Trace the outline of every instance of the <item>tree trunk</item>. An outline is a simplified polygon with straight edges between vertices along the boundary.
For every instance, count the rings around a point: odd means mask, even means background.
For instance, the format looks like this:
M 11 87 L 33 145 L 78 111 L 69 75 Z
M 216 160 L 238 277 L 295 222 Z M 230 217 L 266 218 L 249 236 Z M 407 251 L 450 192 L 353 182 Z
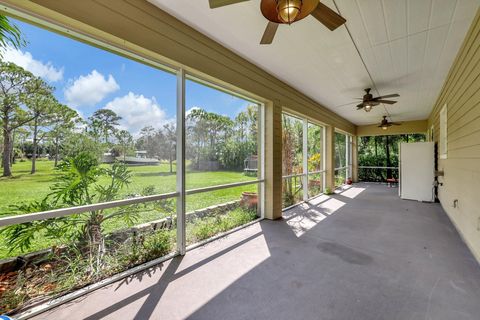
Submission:
M 172 149 L 172 145 L 170 145 L 169 152 L 169 159 L 170 169 L 170 173 L 173 173 L 173 166 L 172 161 L 173 163 Z
M 55 154 L 54 163 L 54 167 L 57 167 L 58 163 L 59 144 L 58 137 L 59 136 L 55 137 Z
M 32 159 L 31 174 L 34 174 L 36 171 L 36 164 L 37 150 L 38 140 L 37 142 L 38 128 L 38 120 L 36 117 L 34 121 L 33 140 L 33 144 Z
M 105 244 L 103 235 L 102 230 L 101 222 L 103 218 L 101 215 L 92 214 L 86 226 L 86 234 L 85 234 L 88 245 L 88 253 L 90 257 L 90 264 L 91 272 L 95 273 L 99 271 L 102 267 L 103 263 L 103 259 L 105 252 Z
M 14 129 L 12 133 L 11 148 L 11 157 L 10 164 L 12 167 L 15 162 L 15 154 L 14 150 L 15 142 L 15 131 Z
M 11 152 L 11 133 L 8 129 L 8 121 L 4 121 L 3 128 L 3 136 L 4 140 L 3 155 L 2 159 L 3 171 L 3 176 L 5 177 L 9 177 L 12 175 L 10 162 Z
M 386 145 L 385 143 L 386 149 L 386 155 L 387 167 L 391 167 L 390 150 L 389 141 L 389 137 L 387 134 L 386 139 Z M 391 169 L 387 169 L 387 178 L 391 178 L 392 176 L 392 174 Z

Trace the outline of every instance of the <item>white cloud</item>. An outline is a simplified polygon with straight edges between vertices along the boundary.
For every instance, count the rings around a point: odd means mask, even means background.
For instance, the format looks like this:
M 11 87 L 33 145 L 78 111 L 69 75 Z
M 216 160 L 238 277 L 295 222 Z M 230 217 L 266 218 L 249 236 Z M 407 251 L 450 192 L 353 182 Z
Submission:
M 116 91 L 120 88 L 113 76 L 110 74 L 107 78 L 102 74 L 95 70 L 93 70 L 90 74 L 81 76 L 74 80 L 70 80 L 70 84 L 64 91 L 65 98 L 69 105 L 76 107 L 77 106 L 93 106 L 103 100 L 107 95 Z
M 134 135 L 137 135 L 142 128 L 146 126 L 151 126 L 155 128 L 159 128 L 167 122 L 165 111 L 158 105 L 154 97 L 149 98 L 129 92 L 126 96 L 118 97 L 106 104 L 105 108 L 113 111 L 123 118 L 120 122 L 122 127 Z
M 5 61 L 14 63 L 19 66 L 29 71 L 36 76 L 43 78 L 50 82 L 55 82 L 63 79 L 63 75 L 64 71 L 63 67 L 61 68 L 57 68 L 50 62 L 45 63 L 41 61 L 34 59 L 30 52 L 23 52 L 14 48 L 10 47 L 6 47 L 3 51 L 3 60 Z

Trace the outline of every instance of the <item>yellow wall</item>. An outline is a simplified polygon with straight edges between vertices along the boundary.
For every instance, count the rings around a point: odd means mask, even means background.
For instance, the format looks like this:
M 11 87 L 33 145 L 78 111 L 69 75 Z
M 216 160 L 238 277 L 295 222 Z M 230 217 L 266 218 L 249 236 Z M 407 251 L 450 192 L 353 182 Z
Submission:
M 402 122 L 400 126 L 392 126 L 387 129 L 388 130 L 384 130 L 378 127 L 378 124 L 370 125 L 358 126 L 356 132 L 358 136 L 365 136 L 388 135 L 408 134 L 415 133 L 427 133 L 427 120 L 420 120 L 418 121 L 412 121 Z
M 438 143 L 439 139 L 439 111 L 446 103 L 447 107 L 447 134 L 448 152 L 447 159 L 439 159 L 439 170 L 444 170 L 444 177 L 438 178 L 443 184 L 439 189 L 439 197 L 443 207 L 480 263 L 480 75 L 480 11 L 479 11 L 458 54 L 428 121 L 429 128 L 434 125 L 433 131 L 434 141 Z M 453 204 L 454 199 L 458 199 L 458 207 L 454 209 Z

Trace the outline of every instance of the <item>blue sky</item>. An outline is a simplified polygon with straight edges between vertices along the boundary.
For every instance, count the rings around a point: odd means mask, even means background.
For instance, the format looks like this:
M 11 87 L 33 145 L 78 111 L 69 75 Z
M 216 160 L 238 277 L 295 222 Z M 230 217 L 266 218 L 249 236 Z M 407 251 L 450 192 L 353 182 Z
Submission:
M 19 51 L 11 48 L 4 53 L 4 59 L 15 63 L 43 78 L 56 88 L 55 95 L 59 101 L 77 110 L 85 118 L 91 115 L 95 110 L 106 107 L 113 110 L 123 117 L 122 126 L 135 134 L 146 124 L 161 124 L 176 117 L 176 80 L 174 75 L 57 34 L 25 23 L 17 20 L 11 19 L 20 29 L 29 44 Z M 247 101 L 193 82 L 188 80 L 186 90 L 186 109 L 197 107 L 232 117 L 249 104 Z

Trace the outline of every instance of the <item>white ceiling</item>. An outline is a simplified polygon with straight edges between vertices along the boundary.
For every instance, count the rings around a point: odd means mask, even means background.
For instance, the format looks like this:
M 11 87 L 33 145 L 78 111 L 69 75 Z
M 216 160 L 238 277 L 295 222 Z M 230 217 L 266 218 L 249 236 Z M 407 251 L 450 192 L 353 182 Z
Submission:
M 211 10 L 207 0 L 149 0 L 150 2 L 245 58 L 357 125 L 372 124 L 380 121 L 382 115 L 390 115 L 393 121 L 402 121 L 427 119 L 457 53 L 480 4 L 480 0 L 323 0 L 322 2 L 342 15 L 347 21 L 346 25 L 332 32 L 310 16 L 290 26 L 281 25 L 272 45 L 262 46 L 259 42 L 267 23 L 259 10 L 260 0 L 253 0 Z M 355 110 L 354 98 L 361 97 L 365 87 L 373 87 L 373 95 L 400 94 L 396 105 L 375 107 L 370 113 Z

